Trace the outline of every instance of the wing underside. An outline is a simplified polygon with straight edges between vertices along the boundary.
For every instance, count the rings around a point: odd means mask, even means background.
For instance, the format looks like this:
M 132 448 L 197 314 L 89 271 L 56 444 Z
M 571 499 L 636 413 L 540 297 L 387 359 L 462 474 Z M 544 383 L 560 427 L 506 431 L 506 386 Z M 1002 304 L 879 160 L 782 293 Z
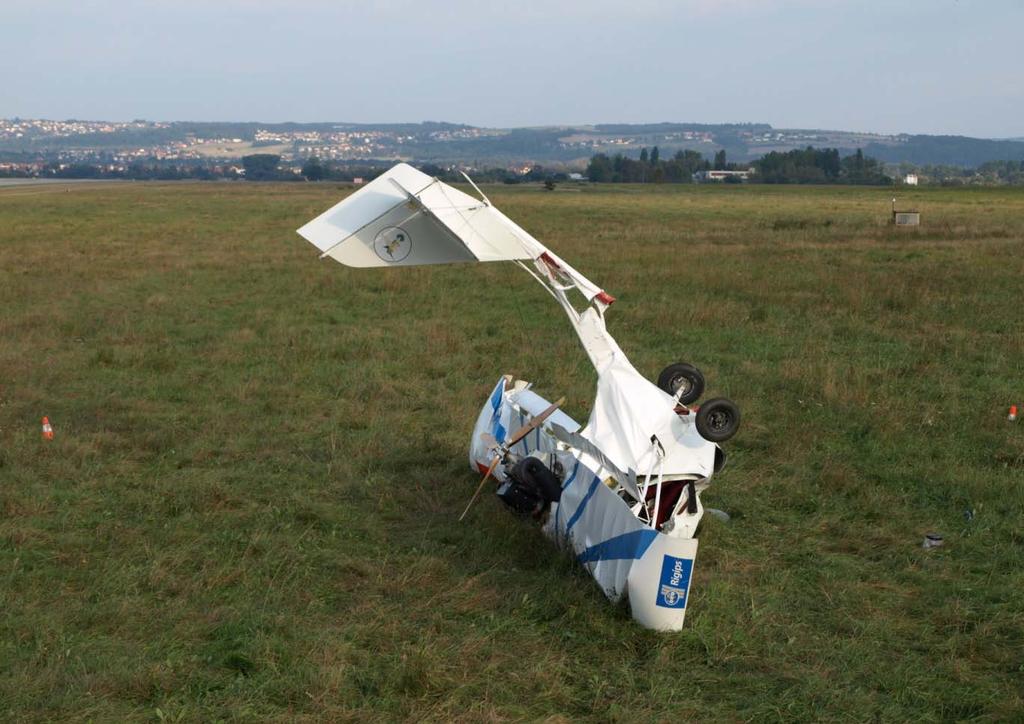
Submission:
M 486 202 L 474 198 L 405 164 L 399 164 L 298 230 L 299 234 L 315 245 L 323 254 L 352 267 L 410 266 L 448 263 L 534 259 L 537 252 L 530 244 L 540 244 Z

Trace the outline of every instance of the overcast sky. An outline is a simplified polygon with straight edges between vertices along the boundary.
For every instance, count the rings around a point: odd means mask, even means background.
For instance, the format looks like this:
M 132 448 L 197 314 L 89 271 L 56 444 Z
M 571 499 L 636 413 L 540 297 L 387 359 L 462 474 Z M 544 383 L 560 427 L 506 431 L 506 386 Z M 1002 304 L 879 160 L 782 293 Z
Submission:
M 775 126 L 889 132 L 951 133 L 986 137 L 1024 137 L 1024 0 L 501 0 L 417 0 L 0 0 L 0 36 L 4 39 L 0 72 L 0 116 L 104 119 L 400 122 L 442 120 L 494 127 L 605 122 L 768 122 Z

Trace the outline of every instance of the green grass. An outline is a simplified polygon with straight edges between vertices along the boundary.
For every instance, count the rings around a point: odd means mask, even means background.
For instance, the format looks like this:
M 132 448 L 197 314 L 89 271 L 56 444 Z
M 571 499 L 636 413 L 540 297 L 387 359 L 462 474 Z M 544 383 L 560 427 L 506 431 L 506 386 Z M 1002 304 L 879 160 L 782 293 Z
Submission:
M 889 190 L 838 188 L 694 188 L 488 189 L 495 204 L 618 298 L 608 326 L 639 369 L 653 377 L 668 362 L 688 360 L 705 370 L 711 395 L 727 395 L 741 404 L 745 422 L 704 502 L 733 514 L 729 524 L 705 518 L 686 625 L 678 635 L 646 632 L 604 599 L 587 574 L 489 496 L 463 525 L 455 521 L 476 483 L 465 458 L 472 422 L 499 373 L 514 372 L 585 420 L 596 379 L 555 304 L 525 274 L 500 265 L 359 271 L 319 259 L 293 230 L 348 192 L 337 185 L 126 185 L 0 190 L 0 718 L 11 720 L 493 719 L 614 720 L 1019 720 L 1024 715 L 1024 428 L 1005 421 L 1008 404 L 1024 404 L 1024 194 L 1019 190 L 924 190 L 901 194 L 901 204 L 922 210 L 920 230 L 888 227 Z M 946 535 L 945 547 L 924 552 L 920 540 L 931 530 Z M 40 440 L 42 415 L 55 425 L 55 441 Z

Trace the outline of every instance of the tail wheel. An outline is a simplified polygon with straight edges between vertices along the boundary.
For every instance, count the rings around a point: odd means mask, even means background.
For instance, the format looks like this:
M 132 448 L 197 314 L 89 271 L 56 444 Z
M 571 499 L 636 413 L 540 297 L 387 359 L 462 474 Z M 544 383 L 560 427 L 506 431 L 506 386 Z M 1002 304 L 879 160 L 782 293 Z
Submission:
M 659 375 L 657 385 L 661 389 L 674 397 L 678 394 L 680 403 L 686 405 L 693 403 L 703 394 L 705 387 L 705 378 L 698 368 L 686 363 L 675 363 L 665 368 Z
M 715 398 L 702 404 L 697 413 L 695 423 L 698 431 L 702 437 L 711 442 L 723 442 L 733 437 L 738 430 L 740 422 L 740 412 L 738 406 L 730 400 L 723 398 Z

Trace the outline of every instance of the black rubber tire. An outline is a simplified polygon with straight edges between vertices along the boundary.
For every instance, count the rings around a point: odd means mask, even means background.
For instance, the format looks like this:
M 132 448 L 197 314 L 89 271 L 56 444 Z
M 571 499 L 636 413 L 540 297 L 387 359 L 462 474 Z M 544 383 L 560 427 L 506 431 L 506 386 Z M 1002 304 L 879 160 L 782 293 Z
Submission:
M 705 380 L 703 374 L 695 366 L 685 363 L 674 363 L 665 368 L 658 376 L 657 386 L 671 396 L 675 396 L 682 384 L 690 386 L 679 399 L 680 403 L 686 405 L 693 403 L 703 394 L 705 387 Z
M 725 398 L 715 398 L 702 404 L 697 413 L 695 423 L 699 434 L 706 440 L 717 443 L 725 441 L 734 436 L 739 429 L 740 421 L 740 410 L 736 404 Z

